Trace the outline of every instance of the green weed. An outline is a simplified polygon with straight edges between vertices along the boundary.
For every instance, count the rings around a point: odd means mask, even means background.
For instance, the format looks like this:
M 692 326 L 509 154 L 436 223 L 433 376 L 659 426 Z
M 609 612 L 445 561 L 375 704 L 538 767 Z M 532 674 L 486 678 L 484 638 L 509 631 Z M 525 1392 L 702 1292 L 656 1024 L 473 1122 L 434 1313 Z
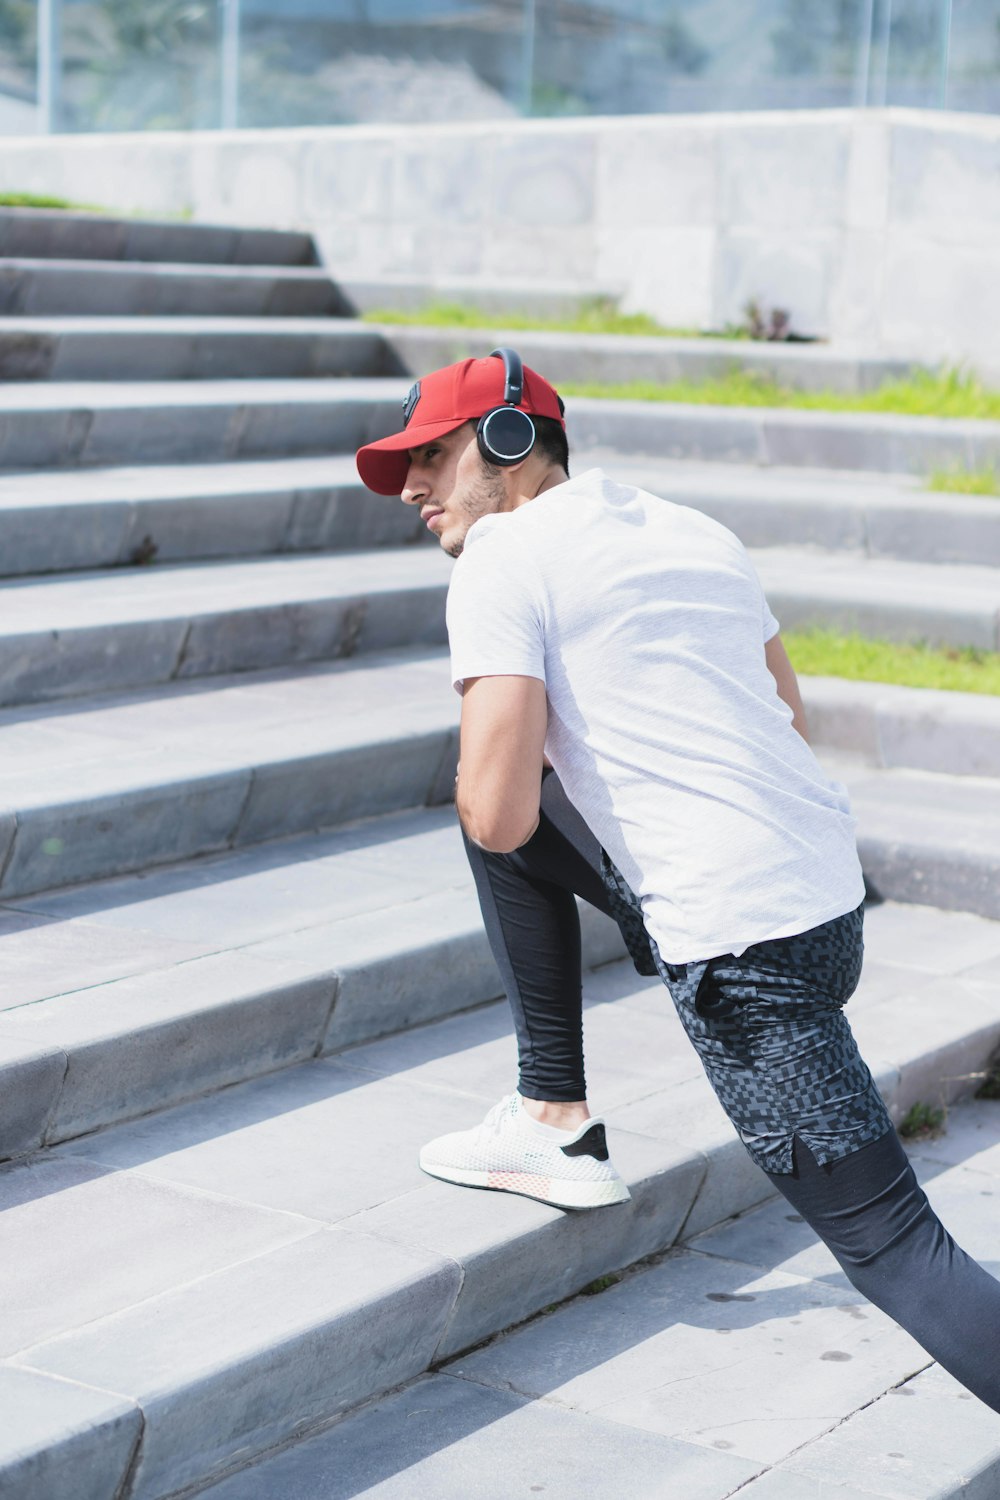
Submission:
M 906 1114 L 899 1127 L 899 1135 L 905 1139 L 932 1139 L 943 1133 L 946 1115 L 946 1110 L 919 1102 L 914 1104 Z
M 796 672 L 806 675 L 839 677 L 854 680 L 890 683 L 911 687 L 1000 695 L 1000 654 L 971 647 L 934 647 L 924 644 L 907 644 L 867 638 L 855 632 L 844 632 L 824 627 L 783 631 L 782 636 Z

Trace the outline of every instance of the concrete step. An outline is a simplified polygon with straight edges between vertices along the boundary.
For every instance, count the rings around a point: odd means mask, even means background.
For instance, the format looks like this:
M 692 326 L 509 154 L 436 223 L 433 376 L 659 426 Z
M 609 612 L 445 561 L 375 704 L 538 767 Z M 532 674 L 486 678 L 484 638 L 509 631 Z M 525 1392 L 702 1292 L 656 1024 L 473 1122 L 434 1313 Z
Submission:
M 304 379 L 177 382 L 43 382 L 0 385 L 0 471 L 108 466 L 141 463 L 211 462 L 349 451 L 401 426 L 400 403 L 405 395 L 405 382 L 389 379 Z
M 157 561 L 428 541 L 428 532 L 412 510 L 364 490 L 351 457 L 273 459 L 230 463 L 154 465 L 87 470 L 37 471 L 0 475 L 0 573 L 8 575 L 121 565 L 156 548 Z M 1000 505 L 988 497 L 931 494 L 907 477 L 746 468 L 742 466 L 668 461 L 626 462 L 604 454 L 607 471 L 676 502 L 698 508 L 731 528 L 750 547 L 795 546 L 930 563 L 969 563 L 1000 567 Z
M 156 263 L 17 257 L 0 260 L 0 314 L 33 316 L 96 315 L 161 316 L 171 314 L 245 317 L 350 316 L 353 310 L 325 268 L 296 266 L 184 264 L 171 261 Z
M 371 493 L 360 483 L 353 457 L 334 456 L 201 464 L 146 465 L 118 468 L 28 472 L 0 476 L 0 575 L 11 576 L 130 565 L 142 560 L 163 562 L 436 542 L 413 508 Z
M 589 452 L 585 461 L 603 467 L 614 477 L 710 515 L 735 532 L 748 547 L 805 546 L 864 554 L 870 557 L 934 563 L 975 563 L 1000 567 L 1000 505 L 995 497 L 929 491 L 916 476 L 758 466 L 677 460 L 635 460 L 611 453 Z
M 6 898 L 0 909 L 0 960 L 8 977 L 0 1014 L 0 1158 L 6 1159 L 323 1055 L 493 1001 L 503 990 L 488 947 L 453 808 L 395 812 L 326 832 L 313 833 L 60 891 Z M 615 924 L 589 908 L 581 908 L 585 959 L 591 965 L 620 959 L 625 951 Z
M 344 318 L 226 317 L 77 317 L 0 317 L 0 380 L 11 381 L 163 380 L 380 376 L 400 373 L 405 369 L 377 330 Z
M 935 468 L 1000 466 L 1000 422 L 766 408 L 749 408 L 576 398 L 567 399 L 568 430 L 577 470 L 587 467 L 593 453 L 611 451 L 625 458 L 643 456 L 753 465 L 925 475 Z
M 825 754 L 823 759 L 848 787 L 858 824 L 858 847 L 869 885 L 886 898 L 978 913 L 1000 920 L 1000 788 L 995 778 L 984 776 L 953 777 L 909 768 L 878 770 Z
M 134 568 L 0 583 L 0 704 L 35 703 L 206 676 L 340 658 L 401 645 L 441 644 L 445 638 L 444 606 L 451 561 L 433 547 L 410 548 Z
M 855 1294 L 833 1258 L 778 1198 L 628 1273 L 600 1295 L 580 1296 L 335 1424 L 332 1428 L 201 1492 L 206 1500 L 344 1500 L 363 1493 L 374 1500 L 504 1500 L 540 1489 L 553 1500 L 601 1500 L 621 1493 L 624 1474 L 630 1496 L 680 1495 L 688 1500 L 792 1500 L 963 1500 L 1000 1494 L 1000 1419 L 927 1359 L 916 1344 Z M 955 1109 L 943 1137 L 910 1147 L 916 1175 L 956 1239 L 997 1272 L 992 1204 L 1000 1190 L 1000 1106 L 982 1100 Z
M 436 548 L 421 546 L 363 552 L 128 568 L 63 577 L 13 580 L 0 584 L 0 704 L 32 702 L 211 674 L 321 659 L 410 642 L 433 643 L 444 639 L 443 605 L 451 564 Z M 771 605 L 784 627 L 831 624 L 880 637 L 1000 650 L 1000 570 L 984 566 L 911 563 L 777 547 L 751 551 Z
M 869 390 L 911 372 L 914 362 L 872 356 L 859 349 L 844 349 L 819 343 L 776 343 L 718 338 L 662 337 L 507 330 L 501 321 L 478 329 L 407 326 L 389 323 L 377 325 L 406 367 L 419 374 L 462 358 L 482 356 L 498 344 L 513 344 L 526 363 L 546 376 L 553 384 L 596 381 L 616 383 L 644 380 L 666 383 L 687 379 L 700 381 L 725 375 L 734 369 L 750 370 L 794 389 L 850 391 Z
M 58 730 L 60 723 L 14 726 L 3 746 L 15 769 L 4 792 L 22 802 L 0 910 L 0 965 L 7 974 L 0 1033 L 8 1080 L 0 1092 L 0 1155 L 10 1155 L 322 1052 L 331 1051 L 489 999 L 498 992 L 452 807 L 386 815 L 386 809 L 443 801 L 449 794 L 456 752 L 448 706 L 442 700 L 443 660 L 395 660 L 346 674 L 228 685 L 198 701 L 176 697 L 74 715 L 66 725 L 63 748 L 32 730 Z M 820 750 L 822 758 L 852 789 L 868 879 L 884 897 L 952 907 L 928 932 L 951 931 L 970 965 L 1000 929 L 960 910 L 998 915 L 997 781 L 874 769 Z M 622 954 L 616 927 L 587 910 L 585 926 L 591 963 Z M 960 1078 L 996 1043 L 989 1019 L 970 1028 L 972 1052 L 953 1071 Z M 905 908 L 898 908 L 917 967 L 935 968 Z M 326 832 L 276 837 L 375 813 L 384 816 Z M 392 711 L 355 710 L 388 684 Z M 339 709 L 339 737 L 317 721 L 317 705 Z M 31 751 L 50 790 L 47 804 L 29 779 Z M 163 863 L 213 846 L 224 851 L 180 864 Z M 139 872 L 96 881 L 94 875 L 130 864 Z M 89 883 L 42 891 L 34 885 L 89 879 Z M 109 754 L 105 771 L 99 754 L 110 742 L 129 747 Z M 233 1017 L 239 1016 L 241 1048 L 231 1045 Z M 939 1007 L 945 1029 L 954 1022 L 954 1009 Z M 203 746 L 213 733 L 218 741 L 212 761 Z
M 125 219 L 92 212 L 0 207 L 0 257 L 71 260 L 172 262 L 293 266 L 314 265 L 317 257 L 311 235 L 305 232 L 184 222 Z
M 0 1174 L 11 1268 L 2 1292 L 3 1366 L 10 1409 L 33 1411 L 29 1444 L 18 1419 L 5 1427 L 4 1490 L 15 1500 L 27 1500 L 42 1473 L 47 1500 L 114 1494 L 117 1483 L 137 1500 L 154 1500 L 204 1485 L 580 1290 L 764 1201 L 771 1190 L 725 1122 L 661 987 L 618 963 L 588 977 L 586 1022 L 594 1098 L 610 1119 L 612 1151 L 634 1194 L 629 1206 L 576 1216 L 513 1197 L 470 1192 L 420 1177 L 415 1153 L 429 1135 L 471 1124 L 511 1085 L 513 1054 L 505 1005 L 488 1007 L 263 1077 L 28 1158 Z M 863 988 L 852 1003 L 855 1025 L 896 1112 L 904 1106 L 911 1072 L 927 1083 L 946 1021 L 951 1042 L 968 1023 L 1000 1025 L 996 964 L 1000 926 L 978 923 L 980 974 L 968 969 L 970 919 L 882 906 L 871 913 L 871 945 L 899 959 L 895 993 Z M 967 1009 L 915 1004 L 935 963 L 935 996 L 945 982 Z M 72 1477 L 59 1466 L 73 1445 Z M 45 1300 L 27 1294 L 43 1277 Z
M 0 805 L 6 810 L 0 834 L 0 899 L 93 879 L 338 824 L 400 808 L 451 800 L 457 752 L 458 700 L 450 690 L 447 656 L 410 649 L 312 669 L 247 674 L 120 697 L 79 701 L 56 710 L 0 712 Z
M 849 554 L 776 547 L 750 550 L 773 612 L 785 629 L 823 624 L 897 641 L 925 641 L 935 645 L 970 646 L 993 652 L 1000 649 L 1000 569 L 987 566 L 925 563 L 855 557 Z
M 405 378 L 161 382 L 26 382 L 0 387 L 0 470 L 148 461 L 209 460 L 343 449 L 402 428 L 400 404 L 408 389 Z M 567 403 L 568 432 L 577 472 L 591 465 L 596 453 L 747 464 L 925 474 L 934 466 L 962 464 L 977 467 L 1000 463 L 1000 423 L 922 418 L 571 398 Z
M 390 309 L 420 312 L 431 303 L 444 302 L 482 308 L 497 316 L 515 311 L 540 318 L 571 317 L 598 302 L 618 304 L 617 289 L 561 278 L 556 281 L 519 278 L 481 280 L 451 276 L 424 278 L 388 275 L 365 280 L 353 278 L 340 283 L 342 291 L 359 312 Z M 458 329 L 454 332 L 460 338 L 466 330 Z

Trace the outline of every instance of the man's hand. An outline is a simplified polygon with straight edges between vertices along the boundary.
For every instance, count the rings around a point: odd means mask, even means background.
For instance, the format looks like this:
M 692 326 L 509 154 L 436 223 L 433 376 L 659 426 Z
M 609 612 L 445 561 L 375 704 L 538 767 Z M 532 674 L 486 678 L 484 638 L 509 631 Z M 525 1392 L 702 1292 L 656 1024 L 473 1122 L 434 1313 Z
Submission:
M 490 852 L 509 852 L 527 842 L 538 826 L 541 782 L 548 711 L 544 684 L 539 679 L 520 676 L 483 676 L 465 681 L 461 723 L 459 772 L 456 779 L 456 803 L 463 826 L 472 841 Z

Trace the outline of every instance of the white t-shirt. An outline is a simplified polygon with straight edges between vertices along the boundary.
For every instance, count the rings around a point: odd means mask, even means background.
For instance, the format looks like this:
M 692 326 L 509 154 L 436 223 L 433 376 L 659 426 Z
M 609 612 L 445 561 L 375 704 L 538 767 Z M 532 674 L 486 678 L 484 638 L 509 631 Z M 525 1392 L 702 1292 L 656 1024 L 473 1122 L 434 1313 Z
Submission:
M 680 964 L 742 951 L 753 943 L 799 933 L 857 907 L 865 894 L 846 791 L 828 779 L 796 729 L 765 662 L 764 643 L 779 630 L 743 546 L 730 531 L 697 511 L 611 481 L 595 468 L 509 513 L 484 517 L 474 524 L 452 575 L 447 612 L 454 684 L 482 675 L 527 675 L 545 682 L 549 709 L 546 751 L 568 796 L 642 902 L 644 918 L 665 962 Z

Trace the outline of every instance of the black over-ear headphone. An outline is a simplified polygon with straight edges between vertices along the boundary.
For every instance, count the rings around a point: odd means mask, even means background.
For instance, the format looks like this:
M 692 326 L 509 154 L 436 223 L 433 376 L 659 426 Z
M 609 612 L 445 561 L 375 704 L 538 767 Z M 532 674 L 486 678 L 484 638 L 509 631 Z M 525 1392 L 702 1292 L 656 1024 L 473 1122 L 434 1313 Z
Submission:
M 497 466 L 512 466 L 527 457 L 535 442 L 536 430 L 532 417 L 518 408 L 523 396 L 524 377 L 521 358 L 513 349 L 497 347 L 489 356 L 503 359 L 505 373 L 504 404 L 492 408 L 481 417 L 477 426 L 477 440 L 480 453 L 487 462 Z

